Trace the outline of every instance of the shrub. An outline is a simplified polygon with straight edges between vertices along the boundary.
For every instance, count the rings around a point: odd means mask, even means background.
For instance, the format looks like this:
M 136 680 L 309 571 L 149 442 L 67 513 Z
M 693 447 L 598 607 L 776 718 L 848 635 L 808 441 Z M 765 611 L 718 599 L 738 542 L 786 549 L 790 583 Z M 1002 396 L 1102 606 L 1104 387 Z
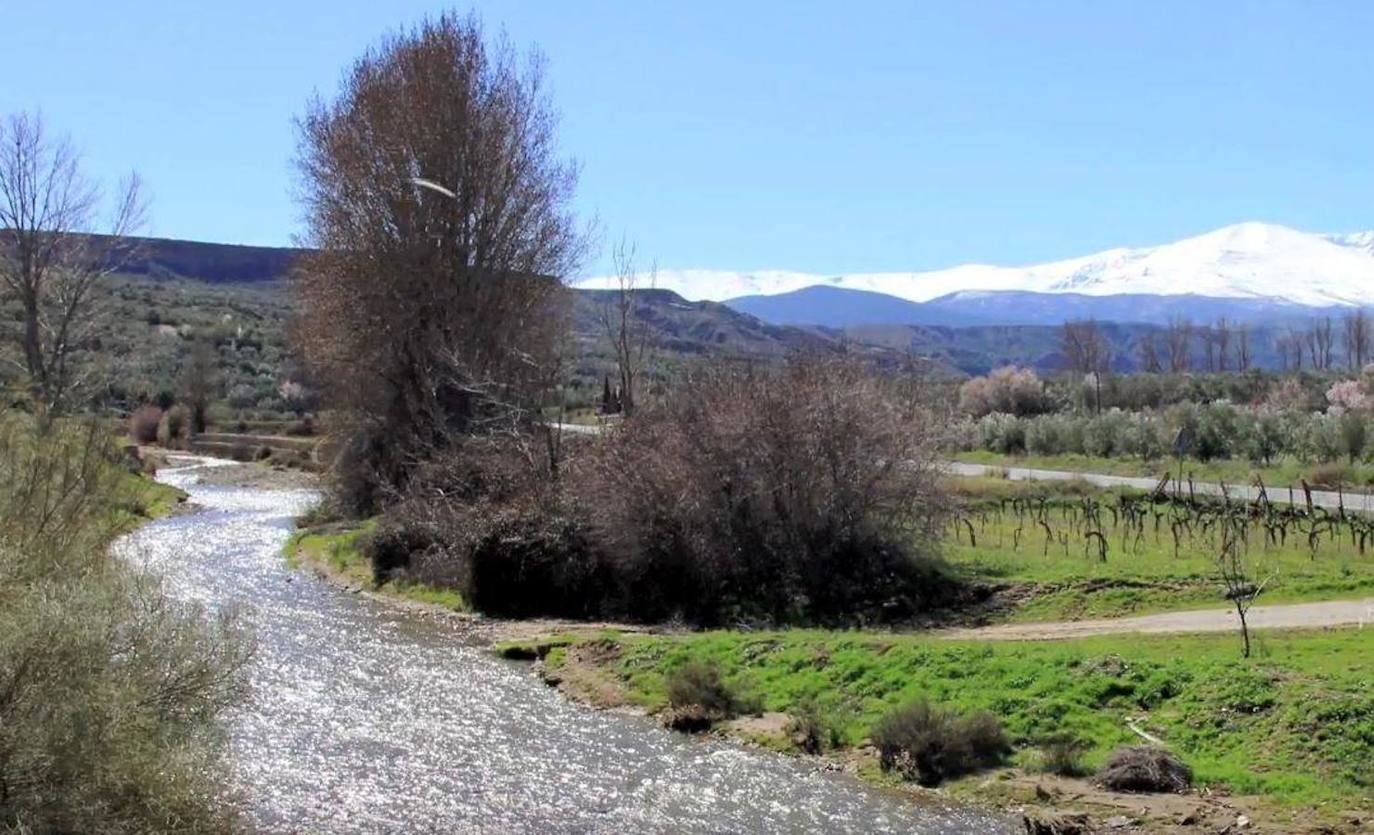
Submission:
M 1067 733 L 1058 733 L 1045 738 L 1040 744 L 1042 767 L 1048 772 L 1065 777 L 1078 777 L 1088 773 L 1083 761 L 1084 756 L 1091 748 L 1091 743 L 1083 738 Z
M 1099 780 L 1103 786 L 1114 791 L 1133 792 L 1183 792 L 1190 786 L 1192 781 L 1192 772 L 1190 768 L 1170 752 L 1152 746 L 1139 746 L 1119 749 L 1108 760 L 1098 774 Z
M 190 411 L 184 406 L 176 405 L 163 413 L 158 430 L 158 442 L 166 448 L 180 448 L 184 446 L 189 437 L 190 425 Z
M 435 545 L 435 538 L 432 532 L 417 524 L 401 522 L 388 518 L 362 537 L 359 543 L 359 550 L 368 559 L 373 571 L 374 583 L 380 585 L 392 579 L 395 574 L 408 568 L 415 555 Z
M 891 621 L 910 617 L 947 592 L 951 584 L 932 562 L 945 509 L 930 411 L 848 360 L 801 359 L 778 371 L 713 370 L 687 380 L 661 404 L 643 408 L 574 463 L 580 492 L 594 499 L 591 510 L 630 616 L 660 621 L 678 615 L 703 625 L 740 621 L 795 622 Z
M 1351 485 L 1354 479 L 1353 473 L 1348 466 L 1332 462 L 1315 465 L 1306 472 L 1305 477 L 1310 486 L 1328 489 Z
M 129 419 L 129 432 L 132 439 L 138 444 L 152 444 L 157 442 L 159 426 L 163 411 L 153 404 L 143 404 L 133 411 Z
M 937 785 L 946 778 L 960 775 L 1001 762 L 1010 751 L 1010 743 L 997 718 L 986 712 L 978 712 L 962 717 L 950 709 L 932 705 L 923 699 L 892 709 L 882 718 L 872 732 L 872 738 L 879 751 L 881 767 L 887 771 L 895 771 L 905 778 L 929 786 Z
M 582 618 L 600 615 L 613 595 L 613 580 L 590 531 L 551 496 L 543 501 L 533 498 L 501 511 L 471 545 L 467 560 L 468 582 L 467 597 L 481 612 L 508 617 L 552 616 Z
M 193 606 L 165 597 L 157 580 L 110 553 L 122 465 L 102 432 L 59 422 L 42 434 L 18 421 L 0 417 L 0 607 L 0 829 L 6 832 L 209 833 L 236 831 L 235 815 L 227 793 L 227 745 L 219 717 L 246 693 L 245 667 L 250 651 L 231 618 L 210 619 Z
M 979 426 L 983 447 L 990 451 L 1007 455 L 1020 454 L 1026 452 L 1026 423 L 1012 415 L 1001 413 L 992 413 L 979 420 Z
M 959 391 L 959 409 L 975 418 L 992 413 L 1003 413 L 1019 416 L 1041 413 L 1048 410 L 1051 405 L 1046 395 L 1044 384 L 1032 369 L 1008 366 L 992 370 L 986 377 L 975 377 L 962 384 Z
M 800 749 L 806 753 L 816 755 L 837 747 L 841 744 L 840 731 L 837 725 L 816 700 L 808 698 L 800 701 L 793 710 L 788 726 L 788 731 L 794 743 Z
M 718 665 L 697 661 L 689 661 L 668 671 L 664 677 L 664 688 L 670 709 L 677 710 L 699 707 L 711 721 L 731 718 L 739 713 L 741 705 L 733 690 L 723 681 Z

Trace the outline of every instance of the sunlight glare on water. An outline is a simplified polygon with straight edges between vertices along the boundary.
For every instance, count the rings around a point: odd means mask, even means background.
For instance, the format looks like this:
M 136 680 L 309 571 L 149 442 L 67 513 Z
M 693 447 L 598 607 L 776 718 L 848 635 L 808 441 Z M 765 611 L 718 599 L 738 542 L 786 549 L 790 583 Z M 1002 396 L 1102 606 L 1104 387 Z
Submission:
M 187 490 L 203 511 L 153 522 L 122 542 L 121 551 L 164 573 L 172 593 L 214 609 L 239 608 L 257 640 L 252 702 L 231 716 L 235 774 L 257 827 L 269 832 L 679 833 L 807 832 L 986 833 L 1014 831 L 1010 819 L 976 810 L 923 806 L 815 767 L 812 762 L 749 750 L 718 740 L 688 738 L 666 731 L 648 719 L 595 711 L 565 701 L 522 665 L 497 659 L 471 642 L 459 622 L 351 594 L 284 566 L 280 553 L 294 517 L 316 500 L 312 492 L 200 486 L 193 468 L 164 473 L 163 479 Z

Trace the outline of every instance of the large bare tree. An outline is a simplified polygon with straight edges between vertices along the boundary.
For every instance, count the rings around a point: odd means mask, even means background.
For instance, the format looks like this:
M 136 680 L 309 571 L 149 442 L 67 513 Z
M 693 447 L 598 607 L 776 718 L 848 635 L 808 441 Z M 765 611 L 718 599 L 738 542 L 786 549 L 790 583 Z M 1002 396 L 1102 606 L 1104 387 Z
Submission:
M 68 407 L 88 380 L 87 345 L 97 321 L 97 286 L 108 273 L 115 271 L 132 250 L 127 239 L 143 222 L 144 210 L 138 175 L 132 174 L 119 186 L 106 237 L 91 237 L 98 230 L 104 197 L 100 185 L 82 172 L 81 156 L 67 136 L 49 136 L 40 114 L 17 113 L 0 122 L 0 291 L 12 299 L 20 314 L 13 338 L 19 356 L 6 358 L 18 367 L 28 384 L 30 397 L 44 410 L 54 415 Z
M 649 330 L 648 323 L 642 316 L 637 305 L 637 295 L 645 280 L 636 268 L 634 247 L 622 241 L 613 251 L 616 286 L 606 292 L 600 312 L 602 324 L 615 355 L 618 373 L 620 411 L 626 416 L 633 415 L 636 406 L 638 382 L 646 361 Z M 656 283 L 657 265 L 651 266 L 647 277 L 647 285 L 650 290 Z
M 561 280 L 580 260 L 586 243 L 570 212 L 578 168 L 555 147 L 557 118 L 543 87 L 543 61 L 536 53 L 522 59 L 505 39 L 488 43 L 476 18 L 445 15 L 392 35 L 349 68 L 336 100 L 313 100 L 300 124 L 299 168 L 310 243 L 319 254 L 307 260 L 296 284 L 302 310 L 294 331 L 303 355 L 348 432 L 341 461 L 342 501 L 360 513 L 374 510 L 386 490 L 403 486 L 414 462 L 475 432 L 520 432 L 537 422 L 540 399 L 557 360 L 570 304 Z
M 1101 413 L 1101 399 L 1102 378 L 1110 370 L 1111 358 L 1111 346 L 1095 319 L 1065 321 L 1061 335 L 1061 348 L 1075 370 L 1081 375 L 1091 375 L 1094 385 L 1094 410 Z

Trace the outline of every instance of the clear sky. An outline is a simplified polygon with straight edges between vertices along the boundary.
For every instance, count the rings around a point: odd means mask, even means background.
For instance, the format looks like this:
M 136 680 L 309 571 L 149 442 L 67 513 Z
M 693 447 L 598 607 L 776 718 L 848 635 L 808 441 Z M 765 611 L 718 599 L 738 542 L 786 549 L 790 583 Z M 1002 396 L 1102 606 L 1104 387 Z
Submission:
M 1315 231 L 1374 229 L 1374 2 L 1156 2 L 1118 0 L 998 2 L 575 2 L 478 2 L 486 26 L 546 52 L 566 152 L 584 164 L 577 210 L 598 218 L 607 240 L 626 236 L 666 268 L 779 269 L 825 272 L 930 269 L 966 262 L 1025 264 L 1125 245 L 1160 243 L 1242 220 L 1266 220 Z M 386 31 L 445 6 L 405 0 L 178 2 L 0 0 L 0 112 L 40 107 L 52 127 L 71 133 L 101 177 L 136 167 L 151 187 L 151 234 L 238 243 L 287 244 L 300 229 L 293 191 L 294 120 L 313 90 L 332 94 L 345 66 Z M 585 268 L 595 274 L 609 260 L 602 254 Z

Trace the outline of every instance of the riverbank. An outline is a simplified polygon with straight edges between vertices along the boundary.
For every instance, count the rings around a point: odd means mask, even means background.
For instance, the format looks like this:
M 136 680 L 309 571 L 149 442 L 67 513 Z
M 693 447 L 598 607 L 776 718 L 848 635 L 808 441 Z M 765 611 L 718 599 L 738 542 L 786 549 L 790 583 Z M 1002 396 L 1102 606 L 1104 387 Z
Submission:
M 253 697 L 230 721 L 236 791 L 255 830 L 345 833 L 455 831 L 571 833 L 680 832 L 778 832 L 1010 834 L 1018 822 L 967 803 L 914 803 L 803 761 L 713 740 L 688 739 L 649 720 L 583 708 L 548 688 L 521 665 L 498 659 L 484 645 L 490 624 L 479 618 L 381 599 L 368 593 L 349 594 L 285 567 L 281 552 L 293 519 L 309 511 L 315 492 L 204 485 L 209 466 L 167 471 L 160 477 L 190 492 L 190 502 L 209 512 L 180 514 L 140 528 L 126 543 L 165 576 L 171 592 L 215 609 L 241 612 L 257 643 L 251 672 Z
M 1000 719 L 1016 746 L 1007 767 L 953 781 L 938 791 L 945 796 L 1062 813 L 1078 812 L 1137 831 L 1220 831 L 1245 817 L 1252 832 L 1369 832 L 1374 810 L 1368 763 L 1374 760 L 1374 688 L 1366 675 L 1374 661 L 1374 642 L 1360 629 L 1263 634 L 1259 658 L 1243 661 L 1235 636 L 1124 636 L 1029 644 L 941 640 L 930 636 L 796 630 L 783 632 L 568 636 L 504 643 L 498 650 L 509 657 L 539 658 L 544 679 L 574 699 L 600 707 L 659 713 L 666 708 L 665 675 L 691 661 L 716 666 L 732 689 L 761 708 L 761 715 L 722 724 L 718 732 L 802 757 L 789 717 L 817 710 L 835 744 L 825 755 L 834 766 L 890 786 L 895 781 L 881 771 L 867 736 L 886 710 L 918 696 L 965 711 L 989 710 Z M 1130 795 L 1103 791 L 1090 781 L 1046 774 L 1040 745 L 1065 732 L 1082 742 L 1084 770 L 1096 770 L 1114 749 L 1154 736 L 1189 763 L 1196 776 L 1195 792 L 1185 795 Z
M 325 527 L 297 533 L 284 549 L 288 560 L 357 593 L 375 595 L 460 619 L 480 642 L 498 641 L 497 652 L 505 657 L 538 661 L 544 679 L 574 701 L 604 709 L 657 715 L 665 708 L 664 676 L 689 660 L 715 665 L 761 712 L 719 725 L 716 732 L 774 751 L 803 756 L 791 719 L 814 705 L 836 741 L 818 763 L 927 800 L 931 791 L 904 786 L 882 772 L 867 736 L 885 710 L 920 695 L 961 710 L 991 710 L 1004 724 L 1017 746 L 1008 766 L 950 782 L 934 796 L 1045 815 L 1081 813 L 1128 831 L 1222 831 L 1244 818 L 1251 832 L 1369 832 L 1374 806 L 1362 767 L 1374 754 L 1374 695 L 1365 673 L 1374 662 L 1374 643 L 1358 629 L 1259 633 L 1255 660 L 1242 662 L 1236 635 L 1119 636 L 1026 645 L 925 635 L 818 631 L 629 634 L 614 624 L 494 621 L 470 613 L 454 598 L 429 599 L 424 591 L 389 583 L 374 590 L 370 568 L 357 545 L 363 530 Z M 1186 795 L 1135 795 L 1106 792 L 1084 779 L 1047 774 L 1040 748 L 1048 736 L 1067 733 L 1083 743 L 1083 769 L 1093 771 L 1118 746 L 1140 743 L 1142 733 L 1162 740 L 1194 767 L 1199 788 Z

